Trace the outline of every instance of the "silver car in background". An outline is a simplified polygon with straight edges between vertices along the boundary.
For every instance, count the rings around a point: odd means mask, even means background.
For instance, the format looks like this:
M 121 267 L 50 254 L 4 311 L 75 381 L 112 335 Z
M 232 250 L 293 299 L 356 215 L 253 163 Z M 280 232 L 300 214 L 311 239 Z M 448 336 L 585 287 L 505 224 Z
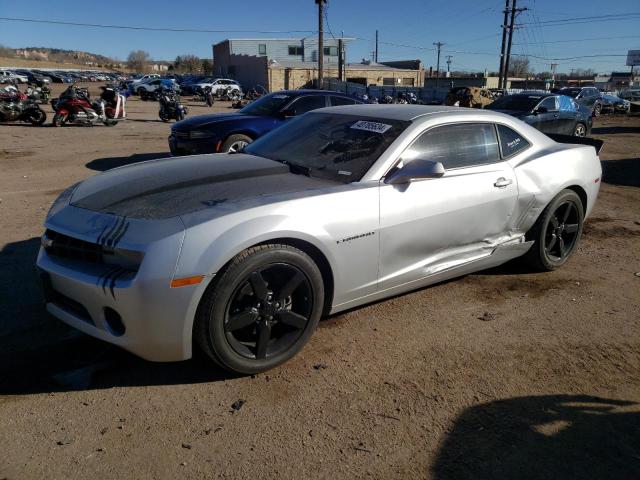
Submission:
M 189 359 L 196 344 L 223 368 L 242 373 L 262 372 L 291 358 L 310 339 L 320 317 L 523 257 L 539 270 L 552 270 L 563 265 L 575 250 L 584 221 L 593 208 L 600 187 L 601 167 L 595 148 L 587 145 L 559 143 L 513 117 L 485 110 L 409 105 L 356 105 L 317 110 L 294 119 L 248 146 L 243 153 L 189 156 L 150 161 L 108 171 L 69 188 L 54 203 L 48 216 L 37 263 L 41 272 L 49 312 L 76 328 L 155 362 Z

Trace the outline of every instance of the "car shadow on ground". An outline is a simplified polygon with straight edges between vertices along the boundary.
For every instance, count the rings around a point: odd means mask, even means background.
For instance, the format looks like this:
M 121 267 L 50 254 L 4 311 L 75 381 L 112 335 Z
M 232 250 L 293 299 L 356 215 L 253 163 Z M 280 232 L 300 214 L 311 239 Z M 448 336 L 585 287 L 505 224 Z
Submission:
M 87 168 L 98 171 L 106 171 L 115 168 L 145 161 L 170 157 L 172 155 L 168 152 L 160 152 L 156 153 L 133 154 L 129 156 L 119 157 L 108 157 L 95 159 L 85 164 Z
M 233 377 L 198 354 L 194 360 L 172 363 L 154 363 L 143 360 L 116 347 L 81 333 L 52 317 L 46 312 L 42 294 L 34 267 L 40 243 L 39 237 L 8 244 L 0 250 L 0 395 L 19 395 L 31 393 L 107 388 L 115 386 L 164 385 L 217 381 Z
M 603 173 L 602 176 L 602 181 L 609 184 L 624 186 L 640 187 L 640 157 L 626 159 L 601 161 Z
M 640 478 L 640 413 L 637 408 L 637 403 L 582 395 L 547 395 L 510 398 L 472 406 L 463 411 L 445 435 L 431 469 L 432 477 L 437 480 L 464 479 L 567 479 L 590 478 L 619 480 Z
M 612 134 L 623 134 L 628 133 L 632 134 L 636 133 L 640 133 L 640 127 L 634 126 L 607 126 L 605 127 L 595 127 L 591 129 L 591 134 L 595 135 Z

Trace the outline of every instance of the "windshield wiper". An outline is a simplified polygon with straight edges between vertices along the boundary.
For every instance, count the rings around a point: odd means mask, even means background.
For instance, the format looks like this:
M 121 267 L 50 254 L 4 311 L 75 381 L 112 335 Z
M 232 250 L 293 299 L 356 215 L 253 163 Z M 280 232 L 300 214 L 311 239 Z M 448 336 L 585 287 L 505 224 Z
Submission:
M 310 177 L 311 169 L 311 168 L 298 164 L 290 162 L 286 160 L 274 159 L 274 160 L 284 164 L 285 165 L 286 165 L 290 168 L 290 172 L 294 174 L 302 174 Z

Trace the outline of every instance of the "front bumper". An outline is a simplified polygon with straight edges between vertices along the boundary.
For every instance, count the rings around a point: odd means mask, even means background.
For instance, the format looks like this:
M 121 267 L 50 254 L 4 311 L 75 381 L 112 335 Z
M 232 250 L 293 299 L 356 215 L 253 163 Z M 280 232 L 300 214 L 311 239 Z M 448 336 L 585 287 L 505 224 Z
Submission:
M 167 228 L 143 221 L 129 220 L 134 223 L 119 245 L 125 248 L 144 250 L 145 255 L 137 272 L 117 272 L 113 266 L 57 256 L 41 247 L 37 260 L 37 266 L 41 276 L 45 293 L 46 309 L 54 316 L 80 331 L 123 348 L 145 359 L 153 361 L 176 361 L 188 359 L 192 354 L 192 328 L 198 302 L 208 282 L 208 278 L 198 285 L 175 288 L 170 287 L 184 237 L 183 228 L 165 235 L 159 234 L 162 230 L 166 232 Z M 83 237 L 61 227 L 61 221 L 54 218 L 47 221 L 47 228 L 91 242 L 90 234 Z M 67 206 L 59 215 L 64 216 L 66 211 L 75 211 L 74 224 L 89 212 Z M 159 239 L 143 246 L 139 243 L 145 235 L 157 235 Z M 113 323 L 114 311 L 123 328 Z
M 195 139 L 179 138 L 176 134 L 172 133 L 168 138 L 169 147 L 172 154 L 177 156 L 188 155 L 203 154 L 216 153 L 216 150 L 218 139 L 214 138 Z

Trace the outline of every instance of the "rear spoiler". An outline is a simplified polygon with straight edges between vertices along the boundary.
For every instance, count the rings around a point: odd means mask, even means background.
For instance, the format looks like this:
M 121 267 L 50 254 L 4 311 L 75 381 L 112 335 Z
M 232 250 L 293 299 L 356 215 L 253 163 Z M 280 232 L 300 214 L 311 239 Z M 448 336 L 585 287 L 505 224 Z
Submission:
M 578 137 L 569 135 L 555 134 L 547 134 L 551 139 L 559 143 L 586 145 L 594 146 L 597 154 L 599 154 L 602 148 L 604 141 L 592 138 L 584 137 Z

